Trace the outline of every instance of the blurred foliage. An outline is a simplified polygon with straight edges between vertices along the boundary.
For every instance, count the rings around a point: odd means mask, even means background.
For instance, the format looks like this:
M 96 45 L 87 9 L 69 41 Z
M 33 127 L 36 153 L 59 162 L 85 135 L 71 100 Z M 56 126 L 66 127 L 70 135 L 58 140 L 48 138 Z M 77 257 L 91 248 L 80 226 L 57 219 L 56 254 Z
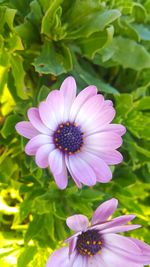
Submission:
M 150 0 L 127 1 L 121 0 L 75 0 L 71 2 L 67 0 L 0 0 L 0 125 L 1 129 L 0 144 L 0 186 L 1 190 L 0 205 L 0 236 L 1 240 L 0 249 L 0 265 L 4 267 L 11 267 L 15 266 L 22 267 L 44 267 L 48 256 L 70 233 L 65 224 L 66 217 L 75 213 L 82 213 L 90 217 L 93 211 L 100 202 L 113 196 L 119 199 L 120 206 L 115 215 L 133 213 L 137 215 L 136 223 L 142 224 L 144 228 L 134 231 L 130 235 L 150 242 L 150 160 L 150 118 L 149 114 L 150 104 L 150 98 L 149 94 L 150 82 Z M 55 185 L 48 169 L 44 170 L 37 168 L 32 157 L 26 156 L 23 150 L 26 141 L 16 133 L 14 127 L 17 122 L 26 118 L 26 112 L 29 107 L 38 105 L 47 95 L 50 90 L 58 88 L 62 80 L 69 74 L 76 78 L 79 90 L 90 84 L 96 85 L 99 91 L 103 93 L 105 97 L 113 100 L 117 111 L 116 122 L 124 124 L 127 128 L 123 146 L 121 150 L 124 156 L 124 162 L 113 169 L 113 181 L 108 184 L 99 184 L 92 188 L 84 187 L 82 191 L 77 189 L 71 180 L 67 190 L 61 192 Z

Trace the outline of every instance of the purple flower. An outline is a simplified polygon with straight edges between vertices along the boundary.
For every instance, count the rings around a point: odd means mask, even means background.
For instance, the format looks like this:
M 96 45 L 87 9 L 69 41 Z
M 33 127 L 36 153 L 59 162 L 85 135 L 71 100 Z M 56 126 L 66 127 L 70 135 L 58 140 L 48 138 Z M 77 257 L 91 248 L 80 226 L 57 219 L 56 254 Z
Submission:
M 116 210 L 118 201 L 114 198 L 105 202 L 98 207 L 94 213 L 92 219 L 90 227 L 89 222 L 86 216 L 80 214 L 71 216 L 67 220 L 67 224 L 69 228 L 76 232 L 76 233 L 65 241 L 69 243 L 69 247 L 63 247 L 55 251 L 50 257 L 47 263 L 46 267 L 114 267 L 142 267 L 142 266 L 150 263 L 150 247 L 145 243 L 141 241 L 136 239 L 118 235 L 118 233 L 135 229 L 140 227 L 140 225 L 136 225 L 126 224 L 136 217 L 133 215 L 125 215 L 110 219 L 109 218 L 114 212 Z
M 83 184 L 90 186 L 95 185 L 97 181 L 103 183 L 109 182 L 112 178 L 112 174 L 108 166 L 109 165 L 120 163 L 123 159 L 121 154 L 116 149 L 120 147 L 122 143 L 122 139 L 121 137 L 125 132 L 125 127 L 119 124 L 110 124 L 115 115 L 115 110 L 111 101 L 109 100 L 104 100 L 104 96 L 97 94 L 97 90 L 95 86 L 89 86 L 80 92 L 76 98 L 76 84 L 74 78 L 68 77 L 62 84 L 59 90 L 52 90 L 44 102 L 40 103 L 39 108 L 30 108 L 28 111 L 28 115 L 29 121 L 25 121 L 17 123 L 16 128 L 19 134 L 29 139 L 30 139 L 25 148 L 26 154 L 35 156 L 36 164 L 41 168 L 45 168 L 49 167 L 59 188 L 63 189 L 67 187 L 68 179 L 67 168 L 78 188 Z

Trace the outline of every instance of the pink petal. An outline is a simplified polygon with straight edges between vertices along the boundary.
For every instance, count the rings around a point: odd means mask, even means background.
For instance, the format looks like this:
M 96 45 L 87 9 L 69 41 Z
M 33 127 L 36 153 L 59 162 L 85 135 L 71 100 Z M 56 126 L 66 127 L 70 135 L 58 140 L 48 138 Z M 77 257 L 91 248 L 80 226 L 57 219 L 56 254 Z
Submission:
M 123 259 L 121 260 L 126 260 L 133 263 L 137 264 L 141 264 L 146 265 L 150 263 L 150 254 L 149 256 L 145 255 L 143 255 L 140 253 L 138 254 L 130 253 L 130 251 L 128 251 L 114 247 L 113 248 L 110 246 L 105 246 L 109 251 L 111 254 L 111 250 L 117 257 L 121 257 Z
M 79 254 L 78 253 L 73 263 L 72 267 L 81 267 L 79 266 L 84 267 L 83 265 L 84 261 L 84 257 Z
M 89 114 L 89 115 L 88 119 L 85 120 L 83 124 L 83 130 L 87 136 L 91 134 L 99 132 L 112 121 L 115 116 L 115 109 L 112 107 L 108 107 L 103 104 L 101 108 L 97 114 L 93 112 L 94 116 L 93 116 Z M 85 127 L 85 131 L 84 129 Z
M 66 165 L 68 169 L 70 174 L 72 177 L 72 178 L 77 186 L 78 188 L 82 188 L 82 185 L 75 175 L 73 174 L 71 168 L 70 169 L 69 156 L 67 155 L 65 155 L 65 159 Z
M 39 112 L 38 108 L 30 108 L 28 111 L 28 117 L 33 126 L 40 132 L 44 134 L 48 134 L 47 135 L 51 134 L 51 130 L 46 127 L 41 120 L 39 113 Z
M 100 231 L 106 229 L 111 228 L 117 226 L 123 225 L 129 222 L 135 218 L 137 216 L 133 215 L 124 215 L 117 217 L 111 220 L 104 223 L 103 223 L 96 225 L 93 227 L 91 228 L 95 228 Z
M 51 144 L 52 142 L 52 138 L 50 136 L 42 134 L 40 134 L 34 137 L 29 141 L 25 147 L 25 150 L 26 154 L 31 155 L 35 155 L 39 147 L 46 144 Z
M 69 256 L 73 253 L 76 247 L 77 241 L 77 237 L 72 238 L 69 242 Z
M 61 248 L 57 250 L 53 253 L 52 254 L 49 258 L 47 262 L 46 267 L 72 267 L 72 263 L 70 259 L 69 258 L 69 252 L 68 247 L 65 247 Z M 75 255 L 72 254 L 72 258 L 74 258 Z
M 75 177 L 78 177 L 78 180 L 84 184 L 90 186 L 94 185 L 96 182 L 96 176 L 93 170 L 85 161 L 81 159 L 79 154 L 77 155 L 73 155 L 69 156 L 69 161 L 70 167 L 72 172 Z
M 99 114 L 101 109 L 103 105 L 104 99 L 102 95 L 95 95 L 87 100 L 80 109 L 76 117 L 75 122 L 76 124 L 81 126 L 83 130 L 84 131 L 88 129 L 89 125 L 90 125 L 91 127 L 93 118 Z
M 101 159 L 93 154 L 86 152 L 88 151 L 83 151 L 85 152 L 80 153 L 80 157 L 87 162 L 90 167 L 91 165 L 91 167 L 94 171 L 96 175 L 97 179 L 97 181 L 104 183 L 109 182 L 112 178 L 112 174 L 109 168 L 105 162 Z
M 105 132 L 108 131 L 114 132 L 121 136 L 125 134 L 126 130 L 126 129 L 123 125 L 119 124 L 108 124 L 107 126 L 103 126 L 105 127 L 100 130 Z
M 118 150 L 103 151 L 99 150 L 96 148 L 94 149 L 87 149 L 87 151 L 93 154 L 98 156 L 99 157 L 104 161 L 105 161 L 105 163 L 109 165 L 113 165 L 121 163 L 123 161 L 123 157 L 120 152 L 116 151 Z
M 23 122 L 18 122 L 15 127 L 17 132 L 21 135 L 29 139 L 33 138 L 34 137 L 40 133 L 35 129 L 31 123 L 26 121 L 21 121 Z
M 56 175 L 61 174 L 64 166 L 63 161 L 63 157 L 64 159 L 63 153 L 58 149 L 54 149 L 56 150 L 53 150 L 50 154 L 48 159 L 51 171 L 52 171 L 52 173 Z
M 53 108 L 45 102 L 41 102 L 39 108 L 39 112 L 41 119 L 46 126 L 53 131 L 57 129 L 58 125 L 57 118 L 56 119 L 56 114 L 54 112 Z
M 102 259 L 100 254 L 97 254 L 91 257 L 89 257 L 87 258 L 88 264 L 84 267 L 112 267 L 110 265 L 106 265 Z
M 63 161 L 63 165 L 62 172 L 58 174 L 53 173 L 54 178 L 56 183 L 58 187 L 62 190 L 66 188 L 68 183 L 68 176 L 67 169 L 65 165 L 64 158 Z
M 48 107 L 52 107 L 50 108 L 52 109 L 54 113 L 58 124 L 62 123 L 64 119 L 64 108 L 65 110 L 64 102 L 64 98 L 60 91 L 58 90 L 54 90 L 50 92 L 46 99 L 46 105 L 47 103 Z
M 54 150 L 54 148 L 55 148 L 53 144 L 47 144 L 45 145 L 41 145 L 43 146 L 39 147 L 36 153 L 36 155 L 35 160 L 37 165 L 41 168 L 47 168 L 49 164 L 48 159 L 50 152 Z
M 104 133 L 99 133 L 88 136 L 84 138 L 84 142 L 86 146 L 86 148 L 96 149 L 97 147 L 100 150 L 108 151 L 116 149 L 121 146 L 122 142 L 122 139 L 118 134 L 110 132 L 102 132 Z
M 103 248 L 101 252 L 101 258 L 108 267 L 144 267 L 141 265 L 137 264 L 137 263 L 132 261 L 127 258 L 122 257 L 122 255 L 118 255 L 115 251 L 112 251 L 106 248 Z
M 113 102 L 110 100 L 105 100 L 105 106 L 113 106 Z
M 97 88 L 94 86 L 88 86 L 88 87 L 81 91 L 76 98 L 73 103 L 71 109 L 69 119 L 70 121 L 74 121 L 75 118 L 77 114 L 83 105 L 88 99 L 97 94 Z
M 150 246 L 144 242 L 140 240 L 133 238 L 128 238 L 132 241 L 140 248 L 143 255 L 147 255 L 150 256 Z
M 129 252 L 127 253 L 136 254 L 141 254 L 141 251 L 139 247 L 133 242 L 128 238 L 120 235 L 114 234 L 108 234 L 103 236 L 105 247 L 106 245 L 108 249 L 110 246 L 113 250 L 113 248 L 118 248 L 119 250 L 123 250 Z
M 86 231 L 88 227 L 89 223 L 88 218 L 86 216 L 79 214 L 75 215 L 74 215 L 67 218 L 66 222 L 68 227 L 72 230 L 76 232 L 81 231 Z
M 118 200 L 114 198 L 111 199 L 102 203 L 95 211 L 92 218 L 92 225 L 95 224 L 99 223 L 104 222 L 114 213 L 116 209 L 118 204 Z
M 101 231 L 101 234 L 115 233 L 124 232 L 136 229 L 141 227 L 141 225 L 126 225 L 122 226 L 118 226 L 106 229 Z
M 60 88 L 60 92 L 61 92 L 64 98 L 64 104 L 65 108 L 64 113 L 64 121 L 67 121 L 69 119 L 69 115 L 72 104 L 75 99 L 76 95 L 76 83 L 73 77 L 69 76 L 71 77 L 66 78 L 62 84 Z

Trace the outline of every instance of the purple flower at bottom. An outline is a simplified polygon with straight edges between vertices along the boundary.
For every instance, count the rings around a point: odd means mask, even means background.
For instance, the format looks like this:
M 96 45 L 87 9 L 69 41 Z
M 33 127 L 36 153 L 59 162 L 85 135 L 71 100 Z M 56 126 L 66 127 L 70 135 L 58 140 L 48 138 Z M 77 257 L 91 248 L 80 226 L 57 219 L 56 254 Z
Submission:
M 112 179 L 112 174 L 108 165 L 119 164 L 122 160 L 122 154 L 116 150 L 122 145 L 122 140 L 121 136 L 125 133 L 125 127 L 119 124 L 111 124 L 111 122 L 115 116 L 115 110 L 112 101 L 104 99 L 103 95 L 97 94 L 96 86 L 89 86 L 80 92 L 76 98 L 76 83 L 73 77 L 68 77 L 62 84 L 59 90 L 55 90 L 51 91 L 44 102 L 40 103 L 39 108 L 30 108 L 28 111 L 28 117 L 29 121 L 24 121 L 17 123 L 16 128 L 19 134 L 29 139 L 30 139 L 25 148 L 26 155 L 35 156 L 36 164 L 41 168 L 45 168 L 49 167 L 59 188 L 63 189 L 66 188 L 68 181 L 68 170 L 77 186 L 79 187 L 83 184 L 90 186 L 96 185 L 96 182 L 107 183 Z
M 47 262 L 46 267 L 141 267 L 150 263 L 150 246 L 143 242 L 134 238 L 125 237 L 117 234 L 119 233 L 135 229 L 140 227 L 140 225 L 136 225 L 126 224 L 135 218 L 135 215 L 124 215 L 111 219 L 108 218 L 113 214 L 117 207 L 118 201 L 114 198 L 105 202 L 98 207 L 94 213 L 92 219 L 90 226 L 89 227 L 89 222 L 86 216 L 78 214 L 67 218 L 67 224 L 69 228 L 76 232 L 76 233 L 65 241 L 69 243 L 68 247 L 63 247 L 55 251 L 50 257 Z

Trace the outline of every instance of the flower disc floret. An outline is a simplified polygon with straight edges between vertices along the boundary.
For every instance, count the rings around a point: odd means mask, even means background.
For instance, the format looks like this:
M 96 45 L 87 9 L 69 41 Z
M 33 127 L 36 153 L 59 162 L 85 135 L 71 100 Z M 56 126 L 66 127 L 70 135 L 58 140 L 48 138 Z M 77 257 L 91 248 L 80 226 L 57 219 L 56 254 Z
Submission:
M 56 148 L 58 148 L 64 152 L 70 154 L 70 155 L 77 152 L 80 152 L 83 142 L 83 134 L 80 129 L 80 127 L 76 126 L 77 125 L 69 122 L 66 123 L 60 124 L 57 129 L 54 133 L 54 142 L 56 146 Z
M 88 230 L 85 232 L 83 232 L 78 236 L 77 241 L 76 248 L 79 254 L 87 256 L 92 256 L 96 254 L 101 251 L 102 243 L 101 238 L 99 232 L 96 230 Z

